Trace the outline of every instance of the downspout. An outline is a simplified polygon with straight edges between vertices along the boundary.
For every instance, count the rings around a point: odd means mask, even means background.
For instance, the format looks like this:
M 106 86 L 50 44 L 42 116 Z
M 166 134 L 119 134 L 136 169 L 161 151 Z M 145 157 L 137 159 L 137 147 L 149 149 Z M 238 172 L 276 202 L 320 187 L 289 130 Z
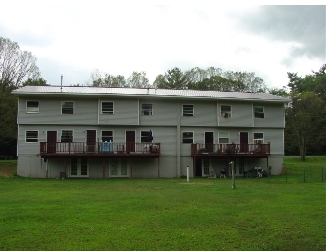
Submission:
M 177 122 L 176 147 L 176 177 L 180 177 L 180 168 L 181 160 L 180 162 L 181 146 L 181 130 L 180 126 L 181 122 L 181 105 L 179 101 L 177 104 Z

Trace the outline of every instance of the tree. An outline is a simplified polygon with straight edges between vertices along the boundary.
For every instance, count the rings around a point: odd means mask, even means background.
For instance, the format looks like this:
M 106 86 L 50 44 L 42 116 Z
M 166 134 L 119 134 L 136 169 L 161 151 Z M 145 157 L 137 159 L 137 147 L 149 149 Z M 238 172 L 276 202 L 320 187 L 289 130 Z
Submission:
M 32 81 L 40 77 L 40 73 L 38 68 L 36 65 L 36 58 L 30 52 L 22 51 L 17 43 L 5 38 L 0 37 L 0 113 L 2 119 L 0 123 L 0 147 L 1 155 L 14 155 L 12 152 L 16 150 L 17 128 L 17 98 L 10 93 L 30 79 Z M 9 149 L 11 153 L 7 153 Z
M 91 77 L 91 85 L 97 87 L 125 87 L 127 86 L 126 82 L 125 77 L 120 75 L 114 76 L 107 73 L 102 73 L 100 70 L 96 69 L 91 73 L 90 79 Z
M 131 87 L 132 88 L 145 88 L 149 87 L 149 80 L 146 76 L 146 73 L 142 71 L 143 72 L 136 72 L 134 71 L 131 76 L 127 79 L 127 86 Z
M 290 95 L 287 91 L 286 89 L 276 88 L 271 88 L 273 89 L 268 89 L 268 91 L 270 94 L 279 96 L 284 97 L 289 97 Z
M 224 73 L 223 72 L 223 77 L 229 79 L 231 84 L 230 91 L 243 92 L 251 92 L 255 93 L 259 92 L 262 93 L 267 91 L 267 89 L 262 78 L 258 77 L 252 72 L 248 73 L 249 72 L 238 72 L 228 71 Z
M 325 104 L 322 99 L 312 92 L 305 92 L 298 95 L 293 95 L 291 107 L 286 108 L 286 123 L 287 133 L 285 137 L 286 142 L 290 141 L 292 145 L 292 142 L 298 145 L 300 153 L 301 160 L 305 160 L 308 145 L 324 145 L 326 129 L 324 125 L 326 116 L 325 109 Z
M 21 86 L 48 86 L 50 85 L 46 83 L 48 82 L 42 78 L 38 78 L 33 80 L 34 79 L 29 78 L 21 84 L 23 85 Z
M 5 38 L 0 37 L 0 84 L 2 87 L 7 86 L 12 86 L 16 87 L 20 86 L 23 82 L 29 78 L 34 79 L 38 78 L 40 75 L 39 69 L 36 65 L 36 58 L 29 52 L 25 51 L 21 51 L 17 43 Z
M 183 89 L 187 87 L 188 80 L 187 75 L 184 74 L 179 68 L 175 67 L 175 68 L 169 70 L 164 74 L 166 75 L 159 75 L 154 82 L 154 83 L 158 88 L 169 89 Z

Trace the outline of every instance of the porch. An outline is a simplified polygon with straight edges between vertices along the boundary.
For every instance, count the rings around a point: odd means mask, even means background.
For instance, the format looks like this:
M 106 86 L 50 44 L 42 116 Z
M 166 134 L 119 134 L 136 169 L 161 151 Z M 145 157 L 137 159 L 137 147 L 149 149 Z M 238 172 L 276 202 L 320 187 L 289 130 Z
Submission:
M 201 144 L 197 143 L 195 144 L 191 144 L 191 154 L 193 157 L 197 157 L 209 155 L 209 156 L 226 157 L 243 157 L 267 157 L 270 153 L 270 143 L 266 144 L 234 144 L 236 143 L 228 144 L 209 144 L 211 143 Z
M 108 142 L 97 142 L 93 143 L 79 142 L 40 142 L 40 156 L 43 157 L 146 157 L 159 158 L 160 154 L 160 143 L 130 143 L 126 142 L 122 143 Z

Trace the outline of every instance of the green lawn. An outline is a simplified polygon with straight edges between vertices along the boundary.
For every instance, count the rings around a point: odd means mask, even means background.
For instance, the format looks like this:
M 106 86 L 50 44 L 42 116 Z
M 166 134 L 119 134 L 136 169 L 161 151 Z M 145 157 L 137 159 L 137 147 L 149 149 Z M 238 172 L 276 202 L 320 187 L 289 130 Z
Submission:
M 190 179 L 189 183 L 184 179 L 70 179 L 63 180 L 55 179 L 35 179 L 15 177 L 0 177 L 0 250 L 179 250 L 326 250 L 326 189 L 325 182 L 314 182 L 304 183 L 296 180 L 285 183 L 285 175 L 268 178 L 236 178 L 236 190 L 231 189 L 231 179 L 210 179 L 206 178 Z M 289 171 L 291 162 L 286 161 L 285 165 Z M 312 162 L 318 166 L 320 162 Z M 295 165 L 292 170 L 297 170 Z

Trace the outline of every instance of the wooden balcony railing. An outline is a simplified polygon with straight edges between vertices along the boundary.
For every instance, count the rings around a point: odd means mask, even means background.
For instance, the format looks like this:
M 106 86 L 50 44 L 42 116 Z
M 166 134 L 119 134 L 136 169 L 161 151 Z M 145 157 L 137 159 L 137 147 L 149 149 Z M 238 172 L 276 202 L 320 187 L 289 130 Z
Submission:
M 221 155 L 270 155 L 270 143 L 266 144 L 237 144 L 231 143 L 233 144 L 191 144 L 191 154 L 194 155 L 202 154 Z
M 83 142 L 40 142 L 40 155 L 42 156 L 49 155 L 53 156 L 58 155 L 105 155 L 142 155 L 152 155 L 156 156 L 160 155 L 160 143 L 126 143 L 104 142 L 87 143 Z

